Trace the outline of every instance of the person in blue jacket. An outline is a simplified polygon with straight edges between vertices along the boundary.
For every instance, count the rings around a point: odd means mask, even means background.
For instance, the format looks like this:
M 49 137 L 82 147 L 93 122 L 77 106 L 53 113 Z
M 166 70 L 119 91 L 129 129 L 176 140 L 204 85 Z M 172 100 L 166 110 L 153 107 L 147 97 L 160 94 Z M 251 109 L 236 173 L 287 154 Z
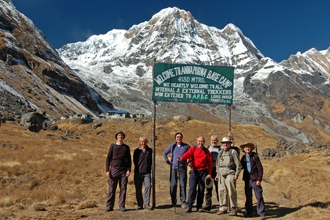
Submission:
M 175 206 L 177 203 L 177 188 L 178 178 L 179 176 L 180 192 L 180 197 L 181 207 L 185 209 L 187 207 L 186 204 L 186 200 L 187 172 L 187 161 L 178 162 L 177 159 L 181 157 L 190 147 L 189 145 L 183 142 L 182 143 L 183 138 L 183 134 L 181 132 L 177 132 L 175 135 L 175 142 L 171 144 L 167 147 L 163 153 L 163 156 L 166 163 L 171 166 L 170 177 L 170 194 L 171 198 L 172 206 Z M 170 159 L 168 158 L 168 154 L 172 154 L 171 155 Z

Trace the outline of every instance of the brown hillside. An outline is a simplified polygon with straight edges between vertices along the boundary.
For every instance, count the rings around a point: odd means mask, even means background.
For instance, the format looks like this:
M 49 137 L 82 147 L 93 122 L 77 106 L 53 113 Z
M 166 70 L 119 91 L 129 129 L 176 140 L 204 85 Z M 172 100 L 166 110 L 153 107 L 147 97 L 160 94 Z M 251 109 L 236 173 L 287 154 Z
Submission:
M 0 184 L 0 219 L 115 219 L 220 219 L 218 215 L 207 213 L 196 213 L 194 208 L 192 213 L 184 213 L 184 210 L 178 207 L 176 215 L 170 205 L 168 174 L 170 169 L 161 156 L 164 149 L 174 141 L 174 132 L 181 131 L 184 135 L 184 141 L 190 144 L 194 144 L 198 135 L 206 136 L 207 142 L 211 135 L 215 134 L 221 137 L 226 135 L 228 130 L 227 122 L 221 121 L 214 123 L 195 120 L 176 120 L 172 119 L 156 120 L 156 131 L 158 139 L 156 143 L 156 208 L 152 211 L 135 211 L 135 192 L 133 184 L 133 174 L 129 178 L 128 194 L 126 202 L 129 212 L 121 213 L 116 204 L 114 212 L 108 213 L 104 211 L 108 187 L 106 183 L 105 168 L 105 158 L 110 143 L 114 142 L 114 133 L 121 128 L 126 134 L 126 142 L 131 148 L 131 153 L 138 145 L 138 137 L 147 136 L 150 140 L 152 132 L 152 120 L 120 121 L 113 121 L 103 122 L 102 126 L 94 129 L 91 124 L 79 125 L 66 121 L 59 122 L 60 131 L 42 131 L 38 133 L 29 132 L 26 127 L 7 122 L 0 127 Z M 291 155 L 269 160 L 262 159 L 265 170 L 263 185 L 268 219 L 330 219 L 330 195 L 328 187 L 330 179 L 330 154 L 329 149 L 317 150 L 312 150 L 308 153 Z M 232 129 L 237 146 L 247 141 L 251 141 L 258 145 L 260 152 L 267 147 L 276 148 L 277 142 L 261 128 L 257 126 L 241 125 L 233 124 Z M 244 204 L 243 180 L 237 181 L 239 207 L 243 210 Z M 221 219 L 236 219 L 225 214 Z M 154 145 L 150 141 L 149 146 Z M 253 219 L 259 219 L 256 215 Z

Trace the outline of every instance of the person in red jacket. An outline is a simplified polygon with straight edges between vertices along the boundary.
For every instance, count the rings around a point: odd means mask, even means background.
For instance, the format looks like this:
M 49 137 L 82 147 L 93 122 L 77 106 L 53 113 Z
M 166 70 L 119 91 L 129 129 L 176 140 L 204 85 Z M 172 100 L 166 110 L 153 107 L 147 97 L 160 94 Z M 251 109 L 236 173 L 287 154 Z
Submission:
M 197 211 L 202 207 L 203 203 L 205 187 L 205 178 L 210 179 L 212 172 L 212 157 L 208 149 L 204 146 L 205 142 L 205 138 L 200 135 L 197 139 L 197 145 L 190 147 L 189 150 L 182 155 L 181 158 L 176 158 L 179 162 L 183 160 L 190 160 L 190 166 L 191 168 L 189 180 L 189 188 L 187 206 L 186 213 L 192 212 L 192 205 L 194 204 L 197 194 Z M 196 190 L 198 185 L 198 191 Z

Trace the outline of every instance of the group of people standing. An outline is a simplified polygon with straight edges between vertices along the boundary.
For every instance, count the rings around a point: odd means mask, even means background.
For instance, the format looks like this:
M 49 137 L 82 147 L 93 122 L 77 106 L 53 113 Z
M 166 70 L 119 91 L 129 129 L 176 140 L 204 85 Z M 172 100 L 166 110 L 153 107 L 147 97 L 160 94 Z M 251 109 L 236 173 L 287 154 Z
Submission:
M 118 131 L 115 135 L 116 143 L 111 144 L 110 148 L 109 148 L 106 160 L 106 174 L 108 177 L 108 186 L 109 184 L 108 196 L 106 206 L 106 212 L 113 211 L 115 200 L 115 194 L 118 183 L 119 183 L 120 192 L 119 199 L 119 209 L 123 212 L 128 211 L 125 207 L 126 194 L 127 188 L 128 178 L 131 172 L 131 155 L 129 146 L 124 143 L 125 135 L 123 131 Z M 133 157 L 133 162 L 135 166 L 134 171 L 134 183 L 136 191 L 137 210 L 143 209 L 145 208 L 151 210 L 150 202 L 151 180 L 152 158 L 152 149 L 147 146 L 148 140 L 146 137 L 139 137 L 139 147 L 134 150 Z M 143 183 L 145 188 L 144 197 L 142 194 L 142 187 Z
M 265 219 L 265 206 L 263 197 L 261 184 L 263 173 L 263 168 L 260 159 L 257 154 L 253 151 L 255 147 L 253 143 L 245 143 L 238 148 L 233 146 L 233 139 L 231 134 L 227 137 L 223 137 L 221 141 L 221 146 L 217 145 L 219 141 L 216 135 L 211 136 L 210 141 L 210 146 L 205 147 L 205 138 L 200 135 L 197 139 L 197 144 L 191 146 L 183 142 L 183 133 L 177 132 L 174 137 L 175 142 L 171 144 L 164 150 L 163 155 L 165 161 L 170 167 L 170 193 L 172 206 L 176 208 L 177 202 L 177 186 L 179 185 L 181 207 L 184 208 L 186 213 L 192 212 L 192 208 L 196 201 L 196 210 L 199 212 L 207 212 L 211 210 L 212 204 L 212 193 L 214 185 L 217 200 L 220 206 L 217 214 L 222 215 L 228 212 L 230 216 L 236 216 L 238 211 L 237 200 L 236 182 L 242 169 L 244 170 L 243 175 L 243 179 L 245 183 L 245 196 L 246 196 L 244 217 L 252 217 L 253 213 L 252 188 L 257 199 L 257 212 L 261 219 Z M 117 142 L 111 145 L 109 149 L 106 161 L 106 171 L 109 187 L 106 211 L 113 211 L 115 199 L 115 193 L 118 183 L 120 188 L 119 207 L 120 211 L 126 211 L 125 202 L 128 177 L 131 171 L 131 157 L 129 147 L 123 143 L 125 135 L 122 131 L 118 131 L 115 135 Z M 140 146 L 134 150 L 133 161 L 135 166 L 134 173 L 134 183 L 136 191 L 137 210 L 147 208 L 151 211 L 150 200 L 152 158 L 152 149 L 147 146 L 148 140 L 146 137 L 140 137 Z M 188 178 L 188 167 L 190 167 L 189 176 L 189 184 L 188 197 L 186 189 Z M 245 154 L 239 159 L 240 150 Z M 145 189 L 143 197 L 142 193 L 142 187 L 143 183 Z M 205 205 L 203 206 L 204 200 L 205 196 Z

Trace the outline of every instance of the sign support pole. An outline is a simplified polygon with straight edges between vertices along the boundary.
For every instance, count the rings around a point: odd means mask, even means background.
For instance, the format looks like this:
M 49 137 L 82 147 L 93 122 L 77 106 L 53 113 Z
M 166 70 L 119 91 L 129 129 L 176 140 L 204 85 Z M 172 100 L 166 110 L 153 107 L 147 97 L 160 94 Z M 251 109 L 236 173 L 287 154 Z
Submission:
M 155 186 L 156 188 L 155 179 L 156 155 L 156 142 L 157 138 L 156 133 L 156 106 L 157 102 L 155 101 L 153 101 L 153 108 L 152 127 L 152 142 L 153 146 L 152 147 L 153 151 L 152 158 L 152 207 L 155 208 L 156 206 Z M 156 60 L 155 58 L 153 61 L 153 71 L 152 69 L 153 79 L 154 77 L 154 67 Z
M 232 110 L 231 105 L 228 105 L 229 110 L 228 123 L 228 132 L 231 132 L 231 108 Z

